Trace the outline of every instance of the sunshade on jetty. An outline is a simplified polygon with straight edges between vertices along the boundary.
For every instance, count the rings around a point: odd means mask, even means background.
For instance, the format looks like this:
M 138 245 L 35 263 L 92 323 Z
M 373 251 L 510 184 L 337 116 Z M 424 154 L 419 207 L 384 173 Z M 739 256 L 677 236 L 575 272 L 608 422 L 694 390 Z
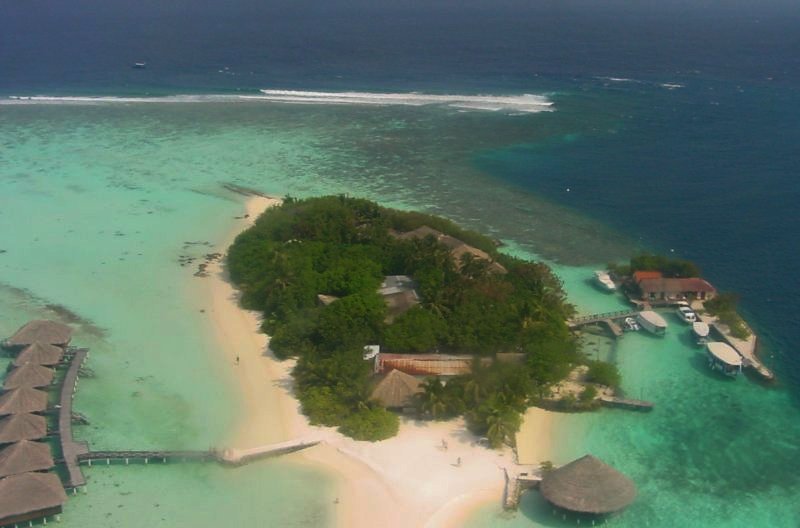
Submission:
M 26 413 L 8 416 L 0 420 L 0 444 L 17 442 L 23 440 L 31 440 L 44 438 L 47 434 L 47 426 L 45 417 L 33 414 Z
M 9 390 L 24 387 L 48 387 L 52 382 L 55 374 L 53 370 L 37 364 L 27 363 L 19 367 L 12 369 L 8 374 L 3 384 L 3 390 Z
M 49 344 L 37 342 L 25 347 L 16 358 L 13 364 L 19 367 L 28 364 L 34 364 L 48 366 L 58 365 L 62 360 L 65 352 L 62 348 Z
M 23 440 L 0 450 L 0 478 L 36 471 L 42 471 L 51 469 L 55 465 L 48 445 L 43 443 L 27 440 Z
M 37 343 L 65 346 L 70 342 L 72 331 L 71 327 L 62 323 L 46 320 L 34 320 L 25 324 L 3 343 L 3 346 L 7 348 L 20 348 Z
M 540 485 L 540 491 L 546 500 L 558 507 L 572 512 L 601 515 L 617 512 L 625 508 L 633 502 L 637 493 L 634 483 L 626 476 L 592 455 L 585 456 L 557 469 L 552 470 L 544 476 Z

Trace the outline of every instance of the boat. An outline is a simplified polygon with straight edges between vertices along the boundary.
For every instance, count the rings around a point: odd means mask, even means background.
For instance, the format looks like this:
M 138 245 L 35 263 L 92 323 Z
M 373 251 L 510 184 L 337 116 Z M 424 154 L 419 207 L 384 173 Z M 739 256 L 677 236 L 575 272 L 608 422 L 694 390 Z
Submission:
M 708 340 L 710 329 L 709 325 L 706 323 L 701 321 L 697 321 L 692 324 L 692 332 L 696 338 L 699 345 L 705 344 Z
M 135 62 L 132 67 L 135 69 L 142 69 L 146 68 L 146 62 Z
M 606 271 L 594 271 L 595 281 L 600 287 L 606 291 L 611 292 L 616 291 L 617 288 L 610 276 Z
M 689 324 L 694 324 L 697 320 L 697 315 L 687 302 L 680 302 L 677 306 L 677 313 L 681 320 Z
M 640 326 L 654 335 L 661 336 L 665 335 L 667 327 L 667 324 L 663 317 L 654 311 L 650 310 L 645 310 L 637 313 L 637 320 Z
M 706 348 L 709 366 L 712 370 L 717 370 L 729 377 L 735 377 L 741 372 L 742 366 L 742 358 L 736 350 L 726 343 L 720 342 L 707 342 Z
M 634 317 L 626 317 L 624 320 L 624 327 L 625 331 L 639 331 L 641 328 Z

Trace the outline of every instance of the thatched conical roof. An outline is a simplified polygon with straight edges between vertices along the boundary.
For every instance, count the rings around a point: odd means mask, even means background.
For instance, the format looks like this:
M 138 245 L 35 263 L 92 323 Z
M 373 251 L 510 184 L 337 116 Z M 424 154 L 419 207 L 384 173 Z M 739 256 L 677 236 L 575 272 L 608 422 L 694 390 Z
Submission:
M 42 365 L 56 365 L 60 362 L 64 355 L 64 350 L 57 346 L 36 342 L 24 348 L 14 361 L 14 365 L 19 367 L 28 363 Z
M 3 385 L 3 390 L 8 390 L 21 387 L 45 387 L 51 384 L 54 377 L 54 373 L 52 369 L 36 364 L 27 363 L 19 367 L 12 369 L 7 375 Z
M 27 387 L 22 387 L 4 392 L 0 397 L 0 415 L 18 414 L 44 411 L 47 407 L 47 394 L 40 390 Z
M 30 440 L 43 438 L 47 433 L 46 419 L 42 416 L 27 413 L 13 415 L 3 418 L 0 422 L 0 443 L 8 443 L 17 442 L 21 440 Z
M 604 514 L 611 513 L 624 509 L 635 499 L 637 493 L 634 483 L 627 477 L 590 454 L 585 456 L 546 474 L 540 485 L 540 490 L 545 499 L 558 507 L 575 512 L 595 514 Z
M 382 380 L 378 384 L 372 392 L 371 398 L 378 401 L 387 408 L 399 408 L 412 405 L 414 395 L 422 391 L 421 382 L 412 376 L 395 369 L 393 370 Z
M 43 443 L 27 440 L 22 441 L 12 444 L 0 451 L 0 478 L 35 471 L 48 470 L 54 466 L 54 462 L 48 445 Z
M 61 507 L 67 500 L 65 492 L 58 476 L 52 473 L 25 473 L 0 480 L 0 522 L 10 517 L 19 516 L 45 510 Z
M 38 342 L 63 346 L 69 343 L 72 332 L 72 328 L 64 324 L 53 321 L 45 320 L 34 320 L 25 324 L 14 334 L 5 341 L 4 346 L 9 347 L 20 347 L 29 345 Z

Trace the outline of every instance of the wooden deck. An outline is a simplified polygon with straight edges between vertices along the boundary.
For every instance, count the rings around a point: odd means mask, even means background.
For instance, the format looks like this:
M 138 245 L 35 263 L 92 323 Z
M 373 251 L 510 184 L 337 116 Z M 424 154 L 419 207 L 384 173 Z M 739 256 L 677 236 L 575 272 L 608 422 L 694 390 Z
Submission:
M 67 470 L 67 480 L 65 484 L 65 488 L 75 488 L 86 485 L 86 481 L 80 469 L 78 462 L 78 457 L 89 452 L 88 444 L 74 441 L 72 433 L 72 423 L 73 415 L 72 408 L 73 398 L 77 385 L 79 370 L 88 355 L 88 349 L 76 349 L 69 359 L 69 365 L 61 387 L 60 400 L 60 406 L 58 410 L 58 429 L 63 461 Z

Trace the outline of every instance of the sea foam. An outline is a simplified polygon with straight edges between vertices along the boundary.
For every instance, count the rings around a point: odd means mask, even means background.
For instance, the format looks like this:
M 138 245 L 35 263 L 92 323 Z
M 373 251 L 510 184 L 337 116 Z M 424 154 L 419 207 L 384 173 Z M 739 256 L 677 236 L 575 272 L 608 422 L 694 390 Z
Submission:
M 466 111 L 488 111 L 514 113 L 533 113 L 553 110 L 553 103 L 544 96 L 528 94 L 516 95 L 440 95 L 417 93 L 325 92 L 278 90 L 264 89 L 259 94 L 247 95 L 216 95 L 212 94 L 194 95 L 179 95 L 144 97 L 91 96 L 12 96 L 0 100 L 0 105 L 66 104 L 83 105 L 159 103 L 222 103 L 255 102 L 327 105 L 396 106 L 444 106 Z

